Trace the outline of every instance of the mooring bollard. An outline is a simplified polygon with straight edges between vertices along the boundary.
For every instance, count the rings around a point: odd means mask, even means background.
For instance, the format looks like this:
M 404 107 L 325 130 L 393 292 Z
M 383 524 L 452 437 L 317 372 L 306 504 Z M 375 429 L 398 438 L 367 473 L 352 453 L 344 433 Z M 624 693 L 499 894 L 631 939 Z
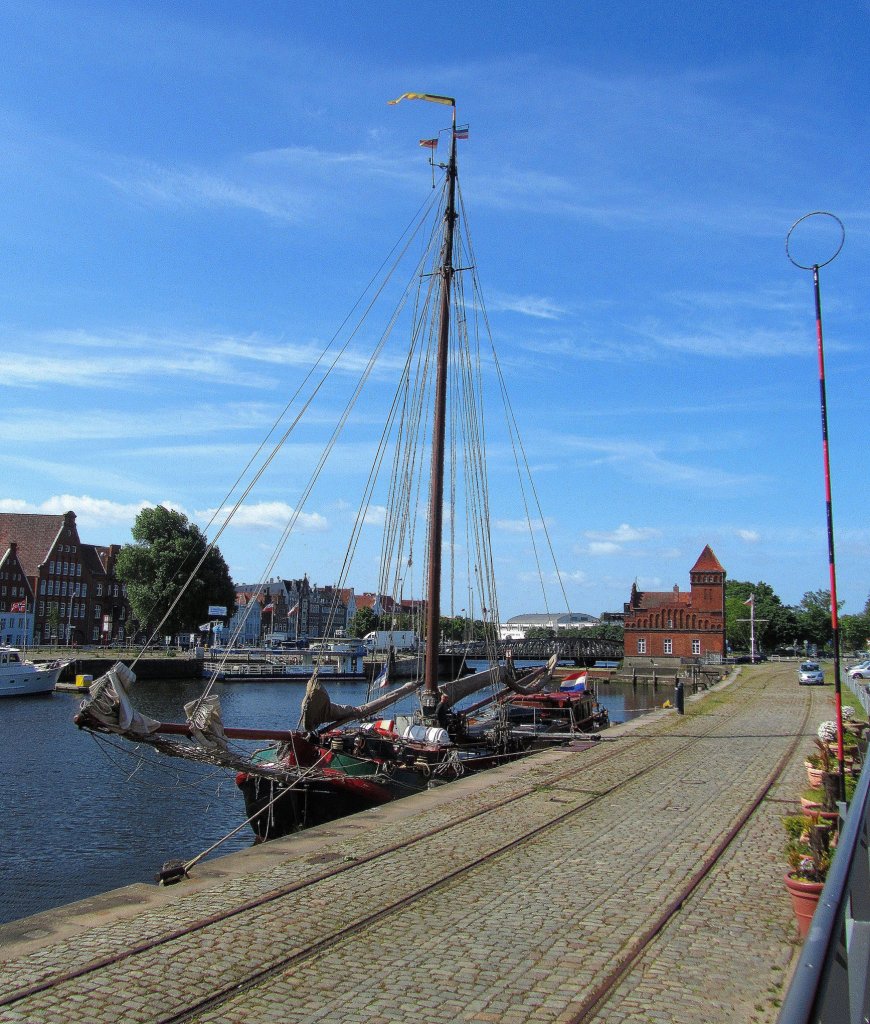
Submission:
M 682 680 L 678 679 L 675 684 L 674 701 L 676 708 L 679 714 L 684 714 L 684 689 Z

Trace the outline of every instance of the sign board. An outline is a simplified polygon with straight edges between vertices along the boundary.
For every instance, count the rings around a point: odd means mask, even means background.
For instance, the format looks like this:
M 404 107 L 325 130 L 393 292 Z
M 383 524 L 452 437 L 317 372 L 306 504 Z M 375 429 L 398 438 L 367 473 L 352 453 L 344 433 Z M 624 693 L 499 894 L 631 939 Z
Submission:
M 226 606 L 222 606 L 210 605 L 208 608 L 208 616 L 227 616 L 227 610 Z

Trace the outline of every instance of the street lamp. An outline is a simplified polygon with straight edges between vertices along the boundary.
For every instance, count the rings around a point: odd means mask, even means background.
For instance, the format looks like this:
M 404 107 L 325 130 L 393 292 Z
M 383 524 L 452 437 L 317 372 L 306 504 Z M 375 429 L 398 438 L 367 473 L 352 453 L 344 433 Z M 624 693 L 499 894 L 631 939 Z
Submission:
M 786 238 L 786 254 L 791 263 L 800 269 L 813 271 L 819 375 L 823 457 L 829 564 L 832 638 L 834 661 L 835 701 L 840 800 L 845 802 L 845 775 L 842 706 L 840 671 L 840 652 L 831 489 L 824 357 L 819 272 L 820 268 L 829 264 L 839 255 L 845 241 L 845 228 L 837 216 L 824 211 L 815 211 L 801 217 L 791 226 Z M 792 236 L 799 225 L 807 223 L 812 218 L 829 218 L 825 221 L 812 221 L 815 226 L 822 224 L 831 227 L 830 221 L 836 222 L 835 233 L 839 236 L 834 253 L 824 261 L 802 262 L 794 257 Z

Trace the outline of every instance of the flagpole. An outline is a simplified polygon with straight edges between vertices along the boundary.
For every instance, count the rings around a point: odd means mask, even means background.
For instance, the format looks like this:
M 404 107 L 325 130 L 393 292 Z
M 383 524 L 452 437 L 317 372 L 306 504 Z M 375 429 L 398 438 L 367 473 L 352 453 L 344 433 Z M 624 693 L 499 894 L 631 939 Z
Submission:
M 812 270 L 813 278 L 819 378 L 822 442 L 830 588 L 831 622 L 834 665 L 835 706 L 837 733 L 837 750 L 840 800 L 845 802 L 845 764 L 844 757 L 840 654 L 832 500 L 826 394 L 825 372 L 819 270 L 830 263 L 839 255 L 845 240 L 845 230 L 842 221 L 833 214 L 823 211 L 814 211 L 798 219 L 789 230 L 786 240 L 786 254 L 791 263 L 800 269 Z M 804 265 L 795 260 L 790 250 L 790 239 L 796 227 L 807 219 L 820 216 L 830 218 L 835 221 L 839 231 L 839 242 L 834 253 L 825 261 Z

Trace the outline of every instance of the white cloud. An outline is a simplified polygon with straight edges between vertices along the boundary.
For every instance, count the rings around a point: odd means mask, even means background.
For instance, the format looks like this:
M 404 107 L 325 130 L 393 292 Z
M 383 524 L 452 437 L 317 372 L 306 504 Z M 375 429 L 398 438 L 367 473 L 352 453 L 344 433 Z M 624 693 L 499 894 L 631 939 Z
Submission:
M 152 506 L 153 502 L 145 501 L 124 504 L 106 499 L 99 499 L 84 495 L 61 494 L 51 497 L 40 503 L 31 503 L 16 499 L 0 499 L 0 511 L 21 513 L 62 514 L 68 511 L 75 511 L 79 528 L 107 525 L 132 525 L 137 514 L 144 508 Z
M 592 541 L 620 545 L 626 543 L 652 539 L 661 536 L 661 530 L 654 528 L 633 527 L 623 522 L 614 530 L 605 532 L 597 531 L 585 531 L 584 535 Z
M 740 538 L 748 543 L 757 543 L 760 539 L 759 531 L 747 529 L 738 529 L 737 534 Z
M 499 529 L 509 533 L 523 533 L 528 531 L 537 532 L 544 531 L 551 521 L 549 519 L 541 520 L 529 520 L 525 519 L 511 520 L 495 520 L 494 526 Z
M 386 521 L 386 506 L 374 505 L 368 507 L 365 511 L 363 521 L 365 525 L 378 526 L 382 526 Z
M 494 312 L 515 312 L 530 317 L 548 320 L 555 320 L 561 318 L 567 311 L 564 307 L 547 298 L 536 296 L 508 296 L 503 294 L 495 293 L 487 296 L 487 307 Z
M 295 514 L 292 506 L 282 502 L 261 502 L 249 505 L 243 505 L 233 516 L 230 526 L 243 529 L 284 529 Z M 321 514 L 300 512 L 293 528 L 306 532 L 320 532 L 328 529 L 328 521 Z M 225 507 L 219 512 L 215 509 L 198 510 L 194 516 L 201 521 L 214 521 L 219 525 L 225 521 L 230 509 Z

